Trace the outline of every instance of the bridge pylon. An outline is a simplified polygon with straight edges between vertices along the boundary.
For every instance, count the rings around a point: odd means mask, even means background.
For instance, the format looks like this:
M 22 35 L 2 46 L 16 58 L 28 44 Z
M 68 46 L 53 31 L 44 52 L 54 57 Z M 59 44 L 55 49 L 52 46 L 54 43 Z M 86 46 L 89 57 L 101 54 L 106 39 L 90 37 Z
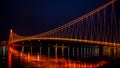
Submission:
M 9 39 L 8 43 L 10 43 L 13 39 L 13 30 L 11 28 L 9 34 Z

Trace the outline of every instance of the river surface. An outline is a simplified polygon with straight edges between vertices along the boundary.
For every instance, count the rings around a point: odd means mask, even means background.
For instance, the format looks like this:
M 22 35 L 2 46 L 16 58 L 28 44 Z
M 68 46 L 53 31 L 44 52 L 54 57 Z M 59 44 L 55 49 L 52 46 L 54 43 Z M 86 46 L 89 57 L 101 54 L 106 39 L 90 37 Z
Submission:
M 0 68 L 119 68 L 120 62 L 120 58 L 119 60 L 120 54 L 120 47 L 116 46 L 110 46 L 92 45 L 84 45 L 68 44 L 70 45 L 64 44 L 51 44 L 33 45 L 21 45 L 15 44 L 13 45 L 3 46 L 2 44 L 0 47 Z

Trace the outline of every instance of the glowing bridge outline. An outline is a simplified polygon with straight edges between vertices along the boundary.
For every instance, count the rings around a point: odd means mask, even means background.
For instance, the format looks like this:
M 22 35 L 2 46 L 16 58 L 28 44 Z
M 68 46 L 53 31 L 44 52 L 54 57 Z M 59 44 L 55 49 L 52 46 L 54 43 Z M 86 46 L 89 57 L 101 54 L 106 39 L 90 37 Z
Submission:
M 90 36 L 89 34 L 88 36 L 87 32 L 82 32 L 85 34 L 84 38 L 77 38 L 77 36 L 82 35 L 80 36 L 83 36 L 82 33 L 78 33 L 79 29 L 78 27 L 81 27 L 76 25 L 80 25 L 76 23 L 79 23 L 77 22 L 84 23 L 84 19 L 88 24 L 88 20 L 90 19 L 94 19 L 92 18 L 96 12 L 97 14 L 98 12 L 98 18 L 100 21 L 101 19 L 99 19 L 100 17 L 100 13 L 103 12 L 100 10 L 104 10 L 103 13 L 104 16 L 105 16 L 106 13 L 105 12 L 106 10 L 104 9 L 110 5 L 112 5 L 112 9 L 113 7 L 113 3 L 116 1 L 114 0 L 111 1 L 104 5 L 84 15 L 70 22 L 69 22 L 66 24 L 57 28 L 51 30 L 40 34 L 33 36 L 28 37 L 30 36 L 28 36 L 26 37 L 15 34 L 12 30 L 11 28 L 10 32 L 9 41 L 10 44 L 23 41 L 28 40 L 56 40 L 60 41 L 58 40 L 64 41 L 79 42 L 88 43 L 95 44 L 106 45 L 115 46 L 119 46 L 120 44 L 120 43 L 115 42 L 111 42 L 111 40 L 109 41 L 105 41 L 108 40 L 107 34 L 104 34 L 108 31 L 105 32 L 106 31 L 102 31 L 105 33 L 103 33 L 104 35 L 99 34 L 96 33 L 95 37 L 99 37 L 98 34 L 103 37 L 103 39 L 94 39 L 96 40 L 90 39 L 90 38 L 94 36 L 95 35 L 90 35 L 92 34 L 94 33 L 90 32 L 92 29 L 92 26 L 90 31 L 89 29 L 91 27 L 88 27 L 92 24 L 91 23 L 87 25 L 81 24 L 84 26 L 80 28 L 86 28 L 84 29 L 89 30 L 89 32 Z M 100 30 L 101 25 L 97 27 L 100 27 L 97 29 L 97 33 L 98 32 L 103 30 Z M 104 18 L 104 22 L 106 22 L 106 17 L 104 17 Z M 114 17 L 114 14 L 115 13 L 111 13 L 111 15 L 113 14 Z M 94 26 L 93 26 L 94 28 L 96 27 Z M 117 31 L 116 34 L 118 34 Z M 114 11 L 110 11 L 112 12 Z M 71 33 L 70 31 L 71 29 Z M 111 36 L 110 38 L 112 38 Z M 89 39 L 87 39 L 88 37 Z M 93 20 L 92 21 L 93 23 Z M 116 40 L 116 37 L 115 38 Z

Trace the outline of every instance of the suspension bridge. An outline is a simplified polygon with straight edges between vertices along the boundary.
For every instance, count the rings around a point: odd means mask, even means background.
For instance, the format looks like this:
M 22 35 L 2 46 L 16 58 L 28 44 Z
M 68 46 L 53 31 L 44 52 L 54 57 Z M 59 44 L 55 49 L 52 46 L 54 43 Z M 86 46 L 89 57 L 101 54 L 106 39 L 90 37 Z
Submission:
M 54 29 L 48 31 L 37 35 L 31 36 L 21 36 L 15 33 L 14 33 L 12 29 L 10 31 L 9 39 L 9 43 L 14 43 L 23 41 L 28 40 L 55 40 L 68 41 L 81 42 L 95 44 L 106 45 L 119 46 L 120 44 L 120 23 L 118 23 L 116 19 L 115 10 L 114 6 L 115 0 L 111 0 L 111 1 L 90 12 L 89 12 L 86 14 L 78 18 L 63 25 Z

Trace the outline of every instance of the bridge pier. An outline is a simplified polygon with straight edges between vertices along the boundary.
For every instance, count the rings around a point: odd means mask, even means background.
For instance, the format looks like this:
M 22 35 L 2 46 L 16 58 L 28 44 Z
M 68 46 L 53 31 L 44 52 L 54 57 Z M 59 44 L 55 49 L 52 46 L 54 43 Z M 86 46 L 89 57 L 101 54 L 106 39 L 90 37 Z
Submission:
M 41 46 L 40 49 L 40 56 L 42 54 L 41 51 Z
M 20 55 L 22 57 L 24 50 L 24 46 L 22 46 L 22 49 Z
M 62 44 L 62 56 L 64 56 L 64 48 L 65 48 L 64 44 Z
M 22 46 L 22 52 L 24 52 L 24 46 Z
M 30 52 L 32 56 L 32 45 L 31 47 L 31 51 L 30 49 L 31 52 Z
M 68 46 L 68 58 L 70 55 L 69 54 L 70 48 Z
M 83 56 L 83 48 L 81 44 L 80 48 L 82 49 L 80 49 L 81 55 L 81 59 Z
M 55 48 L 55 56 L 57 59 L 57 51 L 58 47 L 56 43 Z
M 50 47 L 48 47 L 48 57 L 50 57 Z
M 74 46 L 73 49 L 73 58 L 75 56 L 74 51 Z
M 79 48 L 77 46 L 77 57 L 79 60 Z

